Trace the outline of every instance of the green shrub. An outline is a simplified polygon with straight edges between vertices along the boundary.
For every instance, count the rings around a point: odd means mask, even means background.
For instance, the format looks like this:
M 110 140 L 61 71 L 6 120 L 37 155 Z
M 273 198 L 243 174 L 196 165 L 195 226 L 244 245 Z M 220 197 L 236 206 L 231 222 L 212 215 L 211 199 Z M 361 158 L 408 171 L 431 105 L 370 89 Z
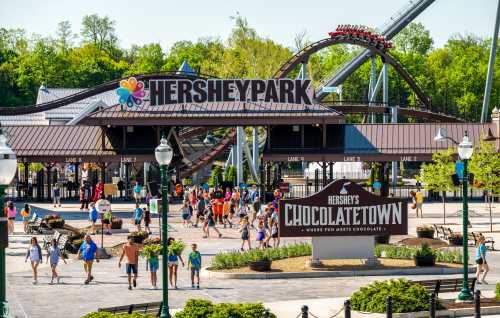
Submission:
M 428 310 L 429 306 L 430 295 L 424 286 L 410 282 L 404 279 L 398 279 L 396 280 L 388 280 L 380 282 L 375 282 L 367 286 L 361 288 L 356 292 L 351 295 L 351 309 L 358 311 L 380 313 L 386 312 L 386 300 L 388 296 L 392 296 L 393 300 L 393 313 L 415 312 Z M 438 301 L 437 306 L 439 310 L 442 306 Z
M 495 294 L 495 298 L 498 300 L 500 300 L 500 283 L 497 283 L 496 285 Z
M 80 318 L 153 318 L 156 316 L 152 315 L 146 315 L 138 313 L 127 314 L 123 314 L 115 315 L 111 313 L 107 312 L 94 312 L 86 315 Z
M 405 246 L 381 245 L 376 245 L 374 249 L 374 255 L 377 257 L 381 257 L 393 259 L 412 259 L 422 248 L 411 247 Z M 430 248 L 426 248 L 425 253 L 432 252 L 436 257 L 436 262 L 447 263 L 451 263 L 462 264 L 463 260 L 461 251 L 457 250 L 442 250 Z
M 312 255 L 312 248 L 310 243 L 299 243 L 296 244 L 284 246 L 273 249 L 268 249 L 264 250 L 254 249 L 242 252 L 225 252 L 216 254 L 212 261 L 212 269 L 227 269 L 247 266 L 251 261 L 273 260 Z
M 263 317 L 265 309 L 263 305 L 259 303 L 255 304 L 251 303 L 233 304 L 226 303 L 214 304 L 208 300 L 196 299 L 189 299 L 186 303 L 182 311 L 175 314 L 175 318 L 225 318 L 229 317 L 236 318 L 259 318 Z M 276 318 L 275 314 L 270 313 L 270 317 Z

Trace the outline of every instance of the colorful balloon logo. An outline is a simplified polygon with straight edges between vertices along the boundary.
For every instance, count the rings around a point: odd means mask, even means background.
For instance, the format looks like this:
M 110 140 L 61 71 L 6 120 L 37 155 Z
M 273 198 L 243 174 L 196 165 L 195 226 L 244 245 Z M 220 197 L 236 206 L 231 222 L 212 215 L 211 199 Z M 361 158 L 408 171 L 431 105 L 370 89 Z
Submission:
M 127 80 L 120 80 L 120 87 L 115 91 L 119 97 L 119 103 L 123 105 L 125 104 L 129 107 L 133 107 L 137 105 L 142 105 L 143 99 L 146 95 L 144 88 L 144 83 L 141 81 L 137 81 L 136 77 L 131 77 Z

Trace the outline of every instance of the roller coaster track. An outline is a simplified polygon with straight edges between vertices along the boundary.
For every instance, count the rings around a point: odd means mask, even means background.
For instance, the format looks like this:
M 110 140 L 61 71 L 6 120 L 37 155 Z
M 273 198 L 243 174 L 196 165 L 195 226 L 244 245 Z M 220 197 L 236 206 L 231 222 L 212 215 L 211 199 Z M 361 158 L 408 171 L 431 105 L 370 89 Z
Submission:
M 180 167 L 180 172 L 181 178 L 185 178 L 191 175 L 211 162 L 220 154 L 232 144 L 235 142 L 236 134 L 236 129 L 234 128 L 229 132 L 221 139 L 217 145 L 215 145 L 196 159 L 189 164 Z
M 77 102 L 90 97 L 115 89 L 119 87 L 119 82 L 127 77 L 110 81 L 62 98 L 45 103 L 34 105 L 15 107 L 0 107 L 0 115 L 6 116 L 15 115 L 23 115 L 46 111 L 54 109 Z M 145 81 L 151 79 L 195 79 L 201 76 L 194 75 L 190 73 L 181 73 L 178 71 L 169 71 L 167 72 L 134 75 L 138 80 Z M 203 75 L 201 77 L 212 77 Z
M 416 118 L 421 118 L 429 120 L 435 122 L 463 122 L 463 120 L 453 116 L 447 114 L 434 112 L 421 108 L 408 108 L 394 107 L 399 115 Z M 351 104 L 347 105 L 340 105 L 328 103 L 322 103 L 322 105 L 329 107 L 338 111 L 344 114 L 365 114 L 369 113 L 384 114 L 390 114 L 393 107 L 389 107 L 385 105 L 374 105 L 370 106 L 362 104 L 355 105 Z
M 377 47 L 376 43 L 360 38 L 356 38 L 344 35 L 335 36 L 320 40 L 309 45 L 297 53 L 281 66 L 274 76 L 276 78 L 285 78 L 299 63 L 306 63 L 310 55 L 311 55 L 326 47 L 338 44 L 350 44 L 364 47 L 376 55 L 380 56 L 384 62 L 390 64 L 400 74 L 410 87 L 416 94 L 419 100 L 429 109 L 431 109 L 431 104 L 430 100 L 412 77 L 400 63 L 385 50 Z

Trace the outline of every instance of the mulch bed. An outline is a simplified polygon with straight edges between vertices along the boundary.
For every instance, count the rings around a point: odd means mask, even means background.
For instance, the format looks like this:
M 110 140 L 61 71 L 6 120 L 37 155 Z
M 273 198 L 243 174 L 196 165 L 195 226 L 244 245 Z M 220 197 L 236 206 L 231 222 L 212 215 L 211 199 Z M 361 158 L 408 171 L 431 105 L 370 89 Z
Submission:
M 126 245 L 125 241 L 124 243 L 120 243 L 114 246 L 105 248 L 107 253 L 112 256 L 120 256 L 122 252 L 122 248 L 125 243 Z
M 437 248 L 446 247 L 450 245 L 445 241 L 444 241 L 437 239 L 422 238 L 410 237 L 397 242 L 396 245 L 403 245 L 408 246 L 419 247 L 424 243 L 430 246 L 430 247 Z
M 453 309 L 470 308 L 474 308 L 474 303 L 472 302 L 455 302 L 455 300 L 441 300 L 442 305 L 447 309 Z M 481 298 L 481 307 L 493 307 L 500 306 L 500 301 L 494 298 Z

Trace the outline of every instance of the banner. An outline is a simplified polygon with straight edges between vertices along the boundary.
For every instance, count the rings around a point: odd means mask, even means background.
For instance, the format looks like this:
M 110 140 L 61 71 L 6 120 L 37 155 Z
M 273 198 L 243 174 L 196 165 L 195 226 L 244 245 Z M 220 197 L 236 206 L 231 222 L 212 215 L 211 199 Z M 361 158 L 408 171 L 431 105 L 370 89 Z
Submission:
M 365 190 L 357 184 L 346 179 L 342 179 L 332 182 L 321 191 L 309 197 L 297 199 L 285 199 L 280 201 L 280 215 L 279 219 L 280 227 L 280 236 L 284 237 L 315 236 L 366 236 L 386 234 L 397 235 L 407 235 L 408 219 L 407 204 L 404 200 L 380 197 Z

